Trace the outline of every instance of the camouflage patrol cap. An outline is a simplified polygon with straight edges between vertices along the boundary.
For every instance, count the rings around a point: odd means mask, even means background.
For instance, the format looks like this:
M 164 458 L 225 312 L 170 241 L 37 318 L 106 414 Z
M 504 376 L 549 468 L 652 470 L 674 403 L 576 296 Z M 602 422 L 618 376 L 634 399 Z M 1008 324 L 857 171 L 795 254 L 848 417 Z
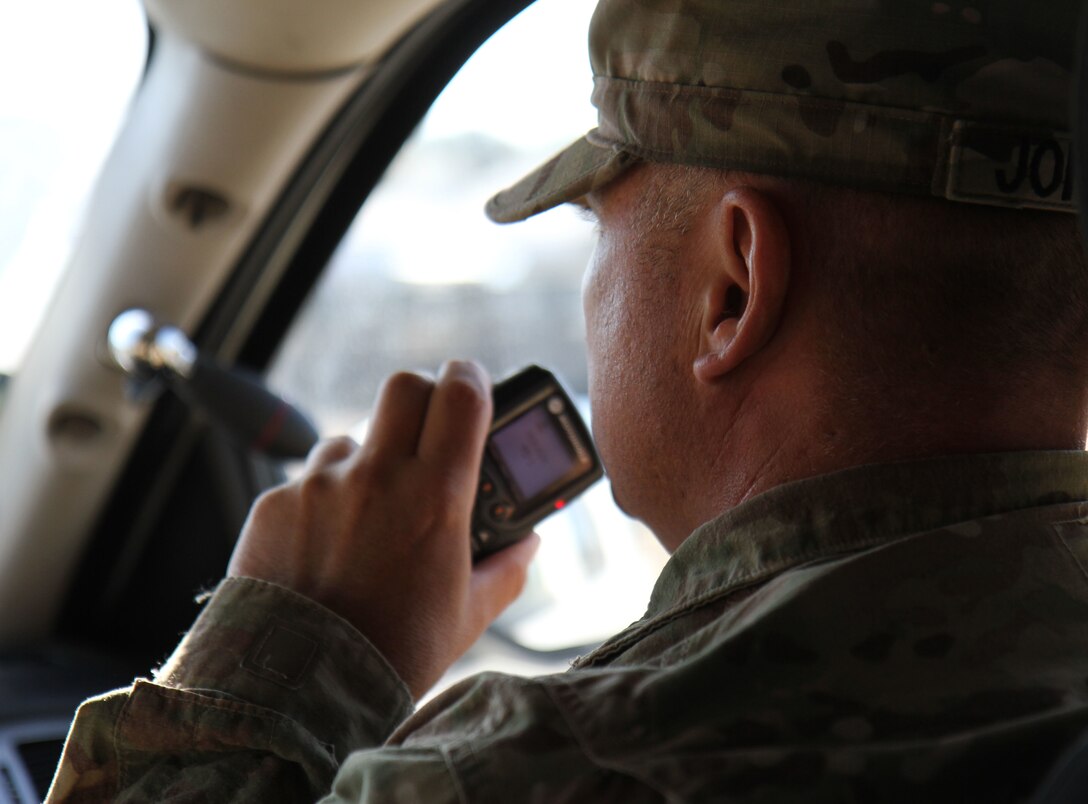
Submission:
M 925 194 L 964 202 L 1073 211 L 1069 101 L 1079 0 L 947 0 L 600 0 L 590 27 L 590 54 L 594 77 L 593 102 L 599 111 L 599 126 L 514 186 L 489 200 L 486 213 L 497 222 L 517 221 L 600 188 L 638 161 L 679 163 L 836 183 L 876 190 Z

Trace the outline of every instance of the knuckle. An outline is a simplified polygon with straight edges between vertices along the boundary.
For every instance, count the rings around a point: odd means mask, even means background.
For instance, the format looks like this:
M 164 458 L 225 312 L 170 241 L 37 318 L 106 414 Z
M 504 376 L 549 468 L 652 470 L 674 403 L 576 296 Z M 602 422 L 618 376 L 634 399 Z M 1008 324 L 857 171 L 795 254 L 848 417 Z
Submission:
M 340 454 L 350 454 L 357 446 L 356 442 L 350 437 L 346 435 L 340 435 L 322 440 L 319 444 L 317 448 L 330 452 Z
M 335 479 L 327 469 L 316 469 L 307 472 L 300 477 L 298 481 L 299 494 L 304 499 L 325 497 L 335 484 Z
M 357 448 L 355 441 L 347 436 L 340 436 L 321 440 L 312 448 L 306 459 L 306 470 L 316 469 L 339 462 L 351 456 Z
M 251 506 L 250 519 L 256 522 L 267 522 L 272 523 L 283 518 L 284 513 L 289 510 L 294 498 L 293 489 L 288 485 L 281 485 L 265 491 L 259 495 Z
M 258 495 L 251 507 L 251 516 L 255 517 L 265 515 L 269 510 L 276 508 L 276 498 L 280 491 L 281 486 L 265 491 Z
M 313 461 L 341 459 L 351 454 L 357 446 L 354 440 L 347 436 L 342 435 L 321 440 L 311 451 L 309 458 Z

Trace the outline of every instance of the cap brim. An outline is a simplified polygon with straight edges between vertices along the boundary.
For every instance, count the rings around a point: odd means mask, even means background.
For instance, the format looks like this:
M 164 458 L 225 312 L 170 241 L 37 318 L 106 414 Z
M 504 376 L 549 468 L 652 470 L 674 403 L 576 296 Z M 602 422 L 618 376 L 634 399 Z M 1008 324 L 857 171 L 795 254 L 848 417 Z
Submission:
M 499 223 L 509 223 L 523 220 L 551 208 L 580 198 L 612 181 L 638 160 L 635 156 L 610 145 L 597 145 L 589 140 L 591 133 L 574 143 L 511 187 L 498 193 L 488 201 L 484 211 L 490 219 Z

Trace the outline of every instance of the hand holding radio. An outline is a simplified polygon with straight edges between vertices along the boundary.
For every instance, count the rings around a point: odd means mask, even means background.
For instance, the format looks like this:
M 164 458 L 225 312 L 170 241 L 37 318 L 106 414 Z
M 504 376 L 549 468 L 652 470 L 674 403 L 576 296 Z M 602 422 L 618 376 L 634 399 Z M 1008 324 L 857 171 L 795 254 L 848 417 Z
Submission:
M 492 419 L 492 407 L 486 374 L 472 363 L 451 363 L 444 367 L 436 382 L 414 374 L 395 374 L 382 387 L 366 438 L 357 446 L 349 438 L 324 441 L 312 451 L 302 476 L 261 496 L 252 507 L 227 573 L 270 581 L 310 597 L 348 620 L 380 650 L 418 700 L 521 591 L 536 544 L 534 536 L 473 564 L 469 543 L 482 459 Z

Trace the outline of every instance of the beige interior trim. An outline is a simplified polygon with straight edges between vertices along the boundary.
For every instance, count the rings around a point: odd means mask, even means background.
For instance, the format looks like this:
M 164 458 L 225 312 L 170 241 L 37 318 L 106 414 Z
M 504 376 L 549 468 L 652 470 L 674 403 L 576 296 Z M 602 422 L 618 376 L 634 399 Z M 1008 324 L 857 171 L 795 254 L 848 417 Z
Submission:
M 255 71 L 294 74 L 312 74 L 346 69 L 370 62 L 388 47 L 390 30 L 403 31 L 440 3 L 436 0 L 144 0 L 149 16 L 159 29 L 171 31 L 217 57 Z

